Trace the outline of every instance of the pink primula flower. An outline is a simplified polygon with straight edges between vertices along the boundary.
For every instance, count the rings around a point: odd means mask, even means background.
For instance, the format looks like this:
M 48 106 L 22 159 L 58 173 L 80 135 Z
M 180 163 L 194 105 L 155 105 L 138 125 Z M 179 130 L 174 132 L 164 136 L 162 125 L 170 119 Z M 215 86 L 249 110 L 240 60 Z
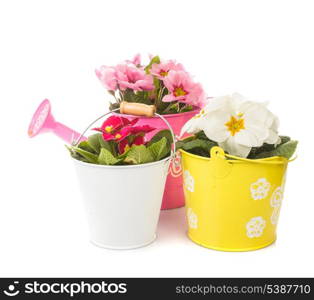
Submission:
M 115 91 L 118 88 L 117 83 L 116 72 L 115 67 L 105 66 L 101 66 L 99 70 L 97 68 L 95 71 L 96 75 L 100 81 L 104 86 L 107 90 Z
M 150 90 L 154 89 L 153 78 L 151 75 L 146 74 L 144 70 L 140 68 L 135 67 L 135 66 L 121 64 L 116 66 L 116 76 L 119 88 L 122 90 L 126 90 L 127 88 L 131 89 L 135 91 Z
M 126 61 L 126 64 L 120 64 L 116 66 L 102 66 L 98 69 L 95 70 L 96 75 L 100 81 L 107 90 L 114 91 L 118 89 L 123 91 L 129 88 L 135 91 L 150 90 L 154 89 L 153 77 L 145 72 L 143 68 L 138 67 L 140 64 L 140 56 L 139 54 L 134 57 L 133 61 Z
M 164 79 L 164 83 L 169 92 L 171 93 L 163 97 L 162 101 L 167 102 L 178 101 L 186 104 L 195 106 L 199 107 L 203 107 L 206 103 L 206 96 L 204 91 L 202 87 L 199 83 L 194 83 L 191 78 L 189 74 L 184 71 L 169 71 L 168 76 Z
M 157 63 L 153 64 L 150 71 L 152 75 L 156 76 L 158 79 L 163 80 L 164 80 L 171 70 L 174 71 L 184 71 L 184 69 L 183 65 L 175 62 L 176 61 L 170 60 L 169 61 L 163 62 L 162 62 L 158 64 Z
M 141 64 L 141 56 L 140 54 L 136 54 L 132 60 L 126 60 L 126 63 L 132 64 L 136 66 L 140 66 Z

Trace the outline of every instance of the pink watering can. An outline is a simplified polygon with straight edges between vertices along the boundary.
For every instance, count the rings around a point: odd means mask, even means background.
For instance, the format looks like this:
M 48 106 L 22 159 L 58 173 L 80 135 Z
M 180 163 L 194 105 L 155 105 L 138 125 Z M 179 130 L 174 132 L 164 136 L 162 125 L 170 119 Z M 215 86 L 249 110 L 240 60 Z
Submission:
M 28 129 L 28 133 L 29 137 L 33 137 L 41 133 L 47 132 L 51 132 L 53 133 L 64 141 L 70 144 L 76 140 L 80 137 L 80 133 L 77 132 L 68 127 L 63 124 L 56 121 L 55 120 L 51 112 L 51 105 L 49 100 L 45 98 L 38 107 L 34 114 Z M 87 138 L 83 138 L 83 140 L 85 139 Z

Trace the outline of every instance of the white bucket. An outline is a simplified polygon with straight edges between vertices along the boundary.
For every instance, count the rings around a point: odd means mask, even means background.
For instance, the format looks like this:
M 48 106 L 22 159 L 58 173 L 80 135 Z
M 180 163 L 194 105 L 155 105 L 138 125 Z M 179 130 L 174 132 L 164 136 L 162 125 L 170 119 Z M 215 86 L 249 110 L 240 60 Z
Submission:
M 154 241 L 156 237 L 156 231 L 169 164 L 171 158 L 168 157 L 160 161 L 145 164 L 124 166 L 111 166 L 91 164 L 83 162 L 73 159 L 76 169 L 83 198 L 86 208 L 90 232 L 90 238 L 92 243 L 101 247 L 113 249 L 130 249 L 144 246 Z

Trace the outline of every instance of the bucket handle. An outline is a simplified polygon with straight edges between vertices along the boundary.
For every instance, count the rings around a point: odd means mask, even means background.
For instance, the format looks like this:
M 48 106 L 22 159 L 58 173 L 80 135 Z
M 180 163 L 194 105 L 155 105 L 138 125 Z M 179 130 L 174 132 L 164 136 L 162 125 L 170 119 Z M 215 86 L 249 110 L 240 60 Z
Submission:
M 161 115 L 157 113 L 156 112 L 156 107 L 153 105 L 148 105 L 140 103 L 131 103 L 124 101 L 123 100 L 120 104 L 120 108 L 115 109 L 104 114 L 99 117 L 92 122 L 87 127 L 80 135 L 77 140 L 73 142 L 73 146 L 77 146 L 85 134 L 95 123 L 113 112 L 120 111 L 121 114 L 127 114 L 135 116 L 142 116 L 151 117 L 156 116 L 158 117 L 166 124 L 170 131 L 172 138 L 173 142 L 173 146 L 171 149 L 171 153 L 170 157 L 173 159 L 175 155 L 176 151 L 176 142 L 175 135 L 171 126 L 167 120 Z
M 227 157 L 235 160 L 253 163 L 264 164 L 283 164 L 291 162 L 295 160 L 296 160 L 297 156 L 293 157 L 295 158 L 287 159 L 282 160 L 284 161 L 279 161 L 265 160 L 264 158 L 258 159 L 249 159 L 231 155 L 224 152 L 223 149 L 217 146 L 213 147 L 212 147 L 210 151 L 211 157 L 216 156 L 217 158 L 217 156 L 224 159 Z M 270 157 L 273 158 L 282 158 L 278 156 Z

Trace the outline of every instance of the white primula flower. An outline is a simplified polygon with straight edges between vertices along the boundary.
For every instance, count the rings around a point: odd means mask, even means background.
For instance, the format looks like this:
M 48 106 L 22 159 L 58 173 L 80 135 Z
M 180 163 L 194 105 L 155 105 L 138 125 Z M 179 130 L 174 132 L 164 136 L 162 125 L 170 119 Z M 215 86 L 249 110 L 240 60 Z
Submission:
M 277 117 L 268 110 L 265 103 L 259 103 L 245 100 L 240 94 L 234 94 L 231 96 L 225 96 L 212 99 L 203 109 L 200 113 L 188 121 L 182 128 L 181 135 L 186 132 L 194 134 L 202 130 L 210 140 L 216 141 L 222 148 L 230 154 L 242 157 L 247 157 L 252 147 L 261 147 L 263 143 L 276 144 L 280 140 L 277 132 L 279 123 Z
M 274 191 L 271 197 L 270 202 L 271 206 L 274 207 L 280 207 L 281 205 L 281 204 L 283 197 L 283 192 L 281 187 L 277 187 Z
M 194 134 L 202 130 L 204 130 L 204 122 L 206 122 L 207 118 L 208 112 L 216 112 L 220 110 L 223 106 L 224 101 L 225 97 L 216 97 L 211 100 L 199 113 L 192 117 L 189 121 L 185 123 L 181 130 L 180 137 L 184 135 L 185 132 L 189 133 Z
M 281 141 L 280 137 L 278 135 L 279 121 L 278 117 L 274 116 L 274 118 L 270 126 L 269 131 L 269 135 L 267 139 L 264 142 L 268 144 L 275 144 L 277 146 Z
M 261 178 L 256 181 L 257 182 L 252 183 L 250 187 L 251 195 L 254 200 L 260 200 L 266 198 L 268 194 L 270 188 L 270 184 L 265 178 Z
M 184 171 L 184 184 L 186 189 L 191 192 L 194 192 L 194 179 L 188 170 Z
M 263 231 L 266 225 L 266 221 L 261 217 L 260 216 L 258 217 L 253 217 L 246 225 L 247 232 L 247 236 L 250 238 L 259 237 L 263 234 Z
M 197 224 L 198 220 L 197 216 L 190 207 L 189 209 L 188 207 L 187 215 L 188 219 L 188 223 L 189 227 L 195 229 L 197 228 Z
M 181 132 L 179 138 L 181 138 L 186 132 L 189 133 L 193 134 L 198 132 L 202 130 L 201 124 L 201 120 L 202 122 L 204 116 L 206 116 L 206 113 L 204 109 L 201 109 L 201 111 L 190 119 L 189 121 L 185 123 L 181 130 Z

